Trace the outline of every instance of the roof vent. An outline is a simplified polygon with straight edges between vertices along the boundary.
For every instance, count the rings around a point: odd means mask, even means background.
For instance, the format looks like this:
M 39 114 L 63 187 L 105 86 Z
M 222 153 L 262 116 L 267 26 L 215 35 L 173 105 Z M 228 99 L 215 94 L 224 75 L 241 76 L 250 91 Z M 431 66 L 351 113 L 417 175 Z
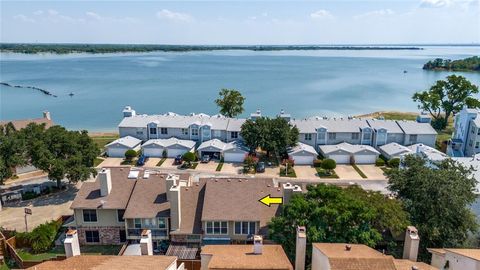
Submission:
M 419 268 L 417 266 L 413 265 L 412 268 L 412 270 L 419 270 Z
M 345 250 L 347 251 L 351 251 L 352 246 L 348 244 L 345 246 Z

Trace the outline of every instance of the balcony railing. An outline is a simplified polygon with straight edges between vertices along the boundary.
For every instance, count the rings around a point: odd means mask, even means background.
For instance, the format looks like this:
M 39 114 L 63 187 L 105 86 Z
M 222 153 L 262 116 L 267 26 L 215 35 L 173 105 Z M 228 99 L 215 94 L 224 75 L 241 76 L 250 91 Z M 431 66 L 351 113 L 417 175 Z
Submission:
M 165 229 L 150 229 L 152 234 L 152 237 L 166 237 L 167 235 L 167 230 Z M 145 229 L 128 229 L 128 236 L 139 237 L 140 237 L 142 232 Z

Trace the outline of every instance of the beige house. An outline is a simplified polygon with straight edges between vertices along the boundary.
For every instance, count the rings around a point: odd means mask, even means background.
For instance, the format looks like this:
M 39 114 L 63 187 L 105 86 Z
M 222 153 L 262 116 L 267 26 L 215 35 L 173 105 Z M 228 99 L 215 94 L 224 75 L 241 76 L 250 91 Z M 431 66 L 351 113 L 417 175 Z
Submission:
M 480 269 L 480 249 L 459 249 L 451 248 L 441 249 L 429 248 L 428 250 L 432 255 L 431 265 L 440 269 L 458 270 L 471 269 L 476 270 Z

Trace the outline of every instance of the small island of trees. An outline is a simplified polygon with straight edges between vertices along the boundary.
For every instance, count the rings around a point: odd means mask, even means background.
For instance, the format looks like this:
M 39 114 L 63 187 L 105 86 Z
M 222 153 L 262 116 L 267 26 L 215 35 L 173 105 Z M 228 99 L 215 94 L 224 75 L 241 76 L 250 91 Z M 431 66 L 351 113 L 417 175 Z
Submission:
M 445 59 L 439 58 L 427 62 L 423 67 L 424 70 L 435 70 L 458 71 L 475 71 L 480 72 L 480 56 L 474 56 L 468 58 L 456 60 Z

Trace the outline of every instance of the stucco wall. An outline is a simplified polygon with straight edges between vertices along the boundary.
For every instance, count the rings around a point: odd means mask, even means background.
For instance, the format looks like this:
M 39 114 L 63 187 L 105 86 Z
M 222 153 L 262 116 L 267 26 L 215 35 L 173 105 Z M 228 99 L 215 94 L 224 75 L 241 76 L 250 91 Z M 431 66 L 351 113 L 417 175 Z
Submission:
M 122 222 L 118 222 L 117 217 L 117 210 L 113 209 L 96 209 L 97 211 L 97 222 L 84 222 L 83 219 L 83 213 L 82 209 L 76 209 L 74 210 L 75 220 L 77 226 L 94 226 L 98 227 L 99 226 L 120 226 L 124 227 L 126 223 Z

